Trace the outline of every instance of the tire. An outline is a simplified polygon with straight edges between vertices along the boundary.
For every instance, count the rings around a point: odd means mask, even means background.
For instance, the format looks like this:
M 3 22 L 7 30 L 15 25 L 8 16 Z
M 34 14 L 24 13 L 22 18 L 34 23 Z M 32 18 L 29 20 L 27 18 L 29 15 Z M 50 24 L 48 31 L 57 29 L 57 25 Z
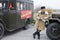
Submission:
M 27 25 L 30 24 L 30 20 L 28 18 L 25 23 L 25 27 L 24 25 L 23 30 L 27 30 L 28 29 Z
M 52 40 L 58 40 L 56 39 L 60 38 L 60 25 L 57 23 L 52 23 L 48 25 L 46 32 L 48 37 Z
M 25 26 L 21 29 L 26 30 L 27 30 L 26 26 Z
M 27 26 L 29 23 L 30 25 L 30 21 L 29 17 L 26 21 Z
M 4 33 L 4 26 L 1 22 L 0 24 L 0 39 L 3 37 Z

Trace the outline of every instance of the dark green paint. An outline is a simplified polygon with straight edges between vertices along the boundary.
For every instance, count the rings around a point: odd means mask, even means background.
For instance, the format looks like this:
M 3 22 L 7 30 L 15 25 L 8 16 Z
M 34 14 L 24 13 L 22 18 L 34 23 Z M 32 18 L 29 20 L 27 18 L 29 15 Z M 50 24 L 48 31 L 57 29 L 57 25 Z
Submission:
M 24 19 L 21 19 L 20 15 L 20 11 L 17 11 L 17 9 L 11 10 L 7 7 L 5 8 L 0 9 L 0 19 L 4 22 L 6 26 L 5 27 L 7 31 L 11 31 L 15 30 L 24 26 L 25 24 L 26 19 L 22 20 Z M 2 3 L 5 3 L 3 2 L 7 1 L 7 6 L 9 6 L 9 2 L 11 1 L 15 2 L 14 5 L 15 3 L 15 7 L 16 9 L 16 2 L 20 1 L 25 2 L 21 0 L 1 0 L 0 1 Z M 31 1 L 28 1 L 29 4 L 31 2 L 33 5 L 33 2 Z M 26 1 L 27 3 L 27 0 Z M 2 4 L 2 5 L 3 5 L 4 4 Z

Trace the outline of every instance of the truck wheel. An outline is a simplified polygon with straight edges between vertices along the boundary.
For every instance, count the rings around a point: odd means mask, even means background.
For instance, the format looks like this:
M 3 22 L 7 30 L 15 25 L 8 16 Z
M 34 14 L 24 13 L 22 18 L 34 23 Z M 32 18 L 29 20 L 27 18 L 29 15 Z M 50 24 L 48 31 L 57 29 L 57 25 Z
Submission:
M 25 30 L 27 29 L 25 25 L 22 29 Z
M 25 23 L 25 26 L 22 28 L 25 30 L 28 28 L 27 25 L 30 24 L 30 20 L 28 18 Z
M 3 37 L 4 33 L 4 27 L 2 23 L 0 23 L 0 39 Z
M 55 40 L 59 38 L 60 38 L 60 25 L 57 23 L 53 23 L 49 24 L 46 31 L 47 35 L 50 39 Z
M 26 20 L 26 24 L 30 24 L 30 19 L 29 18 Z

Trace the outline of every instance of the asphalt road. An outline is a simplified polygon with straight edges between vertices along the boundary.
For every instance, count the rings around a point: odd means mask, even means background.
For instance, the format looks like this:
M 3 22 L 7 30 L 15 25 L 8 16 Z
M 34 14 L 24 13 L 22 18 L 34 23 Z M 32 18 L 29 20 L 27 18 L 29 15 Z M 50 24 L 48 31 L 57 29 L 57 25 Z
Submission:
M 30 25 L 27 27 L 30 27 L 26 30 L 18 29 L 18 30 L 11 32 L 9 32 L 5 33 L 4 38 L 3 36 L 2 40 L 38 40 L 36 36 L 36 39 L 34 39 L 32 35 L 35 31 L 34 26 Z M 41 32 L 41 39 L 39 40 L 49 40 L 49 39 L 46 35 L 46 28 L 45 30 Z

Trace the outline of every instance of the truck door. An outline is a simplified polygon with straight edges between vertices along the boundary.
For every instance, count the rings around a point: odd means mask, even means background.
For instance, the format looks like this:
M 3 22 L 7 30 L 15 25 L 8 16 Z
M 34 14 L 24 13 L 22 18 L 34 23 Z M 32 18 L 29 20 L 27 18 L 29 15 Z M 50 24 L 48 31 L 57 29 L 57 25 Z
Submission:
M 16 3 L 15 5 L 15 0 L 13 1 L 9 0 L 11 1 L 3 1 L 3 10 L 4 18 L 3 18 L 5 22 L 7 27 L 6 28 L 11 31 L 15 30 L 16 28 L 16 5 L 15 7 Z
M 15 28 L 16 30 L 16 25 L 17 19 L 16 21 L 17 16 L 16 9 L 16 2 L 14 1 L 10 1 L 9 4 L 9 14 L 8 15 L 9 19 L 8 17 L 9 23 L 9 28 L 14 30 Z
M 18 13 L 17 19 L 18 25 L 17 23 L 18 27 L 23 27 L 25 23 L 25 20 L 23 19 L 21 19 L 21 10 L 23 10 L 23 3 L 19 2 L 16 2 L 17 8 L 17 15 Z

